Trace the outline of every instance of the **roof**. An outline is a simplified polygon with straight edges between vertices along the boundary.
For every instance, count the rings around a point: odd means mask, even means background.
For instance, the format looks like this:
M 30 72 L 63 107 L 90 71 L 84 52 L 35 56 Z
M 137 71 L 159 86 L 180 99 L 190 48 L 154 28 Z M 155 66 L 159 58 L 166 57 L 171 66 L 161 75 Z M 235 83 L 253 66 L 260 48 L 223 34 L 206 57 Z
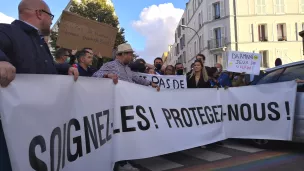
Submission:
M 273 68 L 270 68 L 265 70 L 266 72 L 270 72 L 275 70 L 288 67 L 297 65 L 302 64 L 304 64 L 304 60 L 302 61 L 290 63 L 283 65 L 278 66 Z

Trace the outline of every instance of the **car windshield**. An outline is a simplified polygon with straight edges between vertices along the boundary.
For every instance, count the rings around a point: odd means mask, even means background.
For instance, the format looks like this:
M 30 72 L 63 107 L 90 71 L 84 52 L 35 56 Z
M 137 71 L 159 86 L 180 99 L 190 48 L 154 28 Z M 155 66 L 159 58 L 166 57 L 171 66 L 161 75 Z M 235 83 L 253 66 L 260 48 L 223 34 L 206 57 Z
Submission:
M 261 78 L 258 80 L 256 84 L 258 85 L 260 84 L 275 83 L 277 81 L 281 74 L 284 70 L 286 68 L 281 68 L 283 69 L 280 69 L 267 73 Z

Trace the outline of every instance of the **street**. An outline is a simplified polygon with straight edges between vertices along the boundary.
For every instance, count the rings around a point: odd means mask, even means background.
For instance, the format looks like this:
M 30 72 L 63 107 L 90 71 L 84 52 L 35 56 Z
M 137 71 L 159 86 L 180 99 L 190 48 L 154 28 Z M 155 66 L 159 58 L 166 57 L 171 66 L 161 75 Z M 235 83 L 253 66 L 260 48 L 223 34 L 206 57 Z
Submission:
M 253 147 L 246 143 L 235 140 L 227 140 L 223 141 L 223 145 L 213 145 L 206 148 L 200 148 L 200 147 L 165 155 L 146 159 L 136 160 L 134 161 L 136 166 L 140 168 L 141 171 L 201 171 L 205 170 L 228 171 L 240 171 L 244 170 L 249 171 L 257 171 L 255 170 L 264 171 L 269 170 L 280 171 L 284 171 L 288 170 L 293 171 L 304 171 L 304 145 L 299 143 L 279 142 L 276 143 L 273 148 L 265 150 Z

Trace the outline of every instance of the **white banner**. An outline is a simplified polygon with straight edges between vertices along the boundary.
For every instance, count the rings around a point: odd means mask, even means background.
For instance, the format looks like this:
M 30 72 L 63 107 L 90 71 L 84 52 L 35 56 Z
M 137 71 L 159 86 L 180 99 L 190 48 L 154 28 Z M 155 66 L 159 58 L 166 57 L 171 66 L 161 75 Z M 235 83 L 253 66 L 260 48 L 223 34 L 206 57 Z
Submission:
M 260 71 L 261 58 L 262 58 L 261 54 L 256 53 L 252 53 L 235 51 L 229 51 L 227 54 L 228 58 L 228 62 L 227 71 L 242 73 L 250 74 L 259 75 Z
M 162 89 L 186 89 L 187 87 L 187 83 L 186 76 L 184 75 L 154 75 L 141 73 L 137 73 L 140 74 L 138 75 L 148 80 L 153 82 L 158 85 Z
M 176 90 L 162 90 L 158 93 L 152 88 L 121 81 L 115 86 L 110 79 L 80 78 L 76 83 L 68 76 L 18 75 L 16 79 L 9 87 L 0 89 L 0 109 L 3 127 L 8 146 L 13 169 L 15 171 L 47 170 L 81 171 L 86 170 L 98 170 L 111 171 L 115 161 L 145 158 L 183 150 L 211 143 L 229 138 L 247 138 L 262 139 L 291 140 L 292 134 L 296 86 L 294 81 L 276 84 L 224 89 L 198 89 Z

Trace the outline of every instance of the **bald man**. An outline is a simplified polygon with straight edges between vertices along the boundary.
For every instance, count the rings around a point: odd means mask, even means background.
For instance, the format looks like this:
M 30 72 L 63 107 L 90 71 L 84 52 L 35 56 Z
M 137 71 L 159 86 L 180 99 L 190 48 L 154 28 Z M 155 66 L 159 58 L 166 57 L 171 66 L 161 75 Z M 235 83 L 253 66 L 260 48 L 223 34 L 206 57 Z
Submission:
M 14 79 L 16 73 L 33 74 L 65 74 L 74 75 L 74 79 L 76 80 L 79 74 L 77 69 L 67 64 L 55 64 L 52 56 L 47 45 L 43 39 L 43 36 L 49 36 L 50 32 L 50 28 L 54 16 L 45 2 L 41 0 L 22 0 L 18 6 L 19 20 L 12 21 L 12 24 L 0 24 L 0 87 L 6 87 Z M 0 122 L 0 171 L 10 171 L 11 169 L 6 143 L 3 133 L 1 119 Z

